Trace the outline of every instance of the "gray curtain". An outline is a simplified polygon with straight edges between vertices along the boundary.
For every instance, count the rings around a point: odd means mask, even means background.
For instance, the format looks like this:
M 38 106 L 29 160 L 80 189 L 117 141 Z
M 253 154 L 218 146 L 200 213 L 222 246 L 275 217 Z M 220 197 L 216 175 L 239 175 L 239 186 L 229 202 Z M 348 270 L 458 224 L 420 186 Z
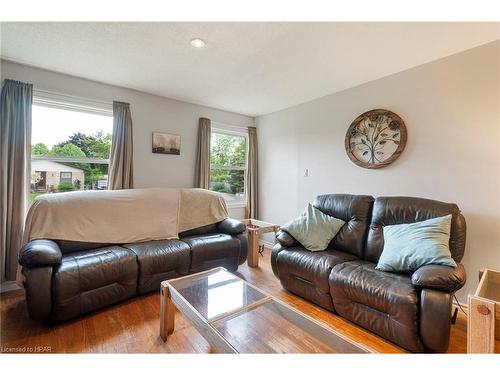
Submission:
M 211 120 L 206 118 L 200 118 L 199 121 L 197 148 L 196 162 L 195 171 L 195 187 L 206 189 L 209 189 L 210 171 L 210 148 L 211 126 Z
M 17 255 L 22 243 L 22 235 L 27 207 L 27 199 L 30 180 L 31 139 L 32 117 L 32 104 L 33 88 L 30 84 L 9 80 L 5 80 L 1 93 L 0 104 L 0 197 L 1 212 L 0 231 L 1 281 L 10 281 L 16 279 Z
M 258 158 L 257 135 L 257 129 L 254 127 L 248 127 L 248 137 L 249 141 L 248 150 L 248 161 L 246 179 L 246 197 L 247 217 L 249 218 L 258 219 Z
M 108 188 L 113 190 L 124 189 L 130 189 L 134 187 L 133 180 L 133 127 L 130 109 L 130 105 L 127 103 L 113 101 L 113 129 L 111 151 L 108 178 Z

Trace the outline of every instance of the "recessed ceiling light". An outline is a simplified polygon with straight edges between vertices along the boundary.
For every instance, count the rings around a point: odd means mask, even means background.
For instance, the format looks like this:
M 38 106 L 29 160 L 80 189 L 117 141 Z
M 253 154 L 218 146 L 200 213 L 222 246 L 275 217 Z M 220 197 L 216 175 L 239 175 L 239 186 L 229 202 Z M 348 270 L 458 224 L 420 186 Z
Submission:
M 191 45 L 196 48 L 201 48 L 205 47 L 206 43 L 202 39 L 196 38 L 191 40 Z

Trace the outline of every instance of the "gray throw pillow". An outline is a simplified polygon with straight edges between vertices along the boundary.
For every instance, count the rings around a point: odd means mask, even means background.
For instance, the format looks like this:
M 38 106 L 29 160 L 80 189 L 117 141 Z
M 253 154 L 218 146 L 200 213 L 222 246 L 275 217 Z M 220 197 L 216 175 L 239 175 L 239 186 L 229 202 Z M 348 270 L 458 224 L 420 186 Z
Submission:
M 306 249 L 312 251 L 321 251 L 326 249 L 328 245 L 345 223 L 343 220 L 325 214 L 310 204 L 309 203 L 306 211 L 299 217 L 281 226 L 281 230 L 288 232 L 292 236 Z

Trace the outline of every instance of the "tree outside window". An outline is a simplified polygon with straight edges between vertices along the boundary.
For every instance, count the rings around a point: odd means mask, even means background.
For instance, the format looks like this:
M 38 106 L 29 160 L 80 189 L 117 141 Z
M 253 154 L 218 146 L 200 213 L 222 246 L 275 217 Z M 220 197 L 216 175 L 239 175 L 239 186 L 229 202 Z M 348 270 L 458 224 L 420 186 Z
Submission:
M 221 192 L 229 202 L 234 201 L 244 201 L 245 189 L 246 150 L 246 137 L 243 135 L 236 135 L 213 131 L 211 137 L 210 162 L 211 163 L 210 180 L 210 190 Z

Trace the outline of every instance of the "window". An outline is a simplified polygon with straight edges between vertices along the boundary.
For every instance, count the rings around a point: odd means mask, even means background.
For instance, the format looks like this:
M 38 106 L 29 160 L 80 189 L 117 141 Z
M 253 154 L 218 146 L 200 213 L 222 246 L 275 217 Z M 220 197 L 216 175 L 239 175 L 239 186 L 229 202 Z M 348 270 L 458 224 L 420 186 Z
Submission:
M 32 134 L 30 204 L 41 194 L 78 190 L 107 189 L 107 182 L 113 118 L 111 103 L 94 102 L 83 99 L 42 92 L 35 91 L 33 100 L 32 119 Z
M 72 172 L 61 172 L 60 175 L 60 183 L 68 183 L 72 184 Z
M 210 159 L 211 168 L 210 173 L 210 190 L 221 192 L 224 196 L 229 205 L 243 205 L 245 202 L 245 187 L 246 165 L 247 143 L 247 134 L 242 132 L 213 128 L 211 136 Z

